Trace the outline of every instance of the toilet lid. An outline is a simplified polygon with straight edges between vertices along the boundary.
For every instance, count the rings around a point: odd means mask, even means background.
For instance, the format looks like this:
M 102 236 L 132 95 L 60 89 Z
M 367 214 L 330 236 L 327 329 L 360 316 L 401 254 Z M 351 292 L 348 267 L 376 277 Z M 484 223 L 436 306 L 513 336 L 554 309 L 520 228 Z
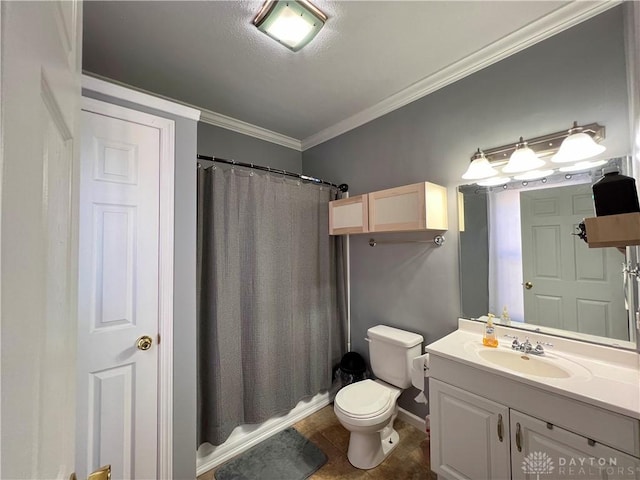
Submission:
M 353 417 L 364 418 L 376 416 L 388 408 L 391 402 L 391 391 L 373 380 L 368 379 L 350 385 L 340 390 L 335 397 L 335 402 L 338 407 L 348 415 Z

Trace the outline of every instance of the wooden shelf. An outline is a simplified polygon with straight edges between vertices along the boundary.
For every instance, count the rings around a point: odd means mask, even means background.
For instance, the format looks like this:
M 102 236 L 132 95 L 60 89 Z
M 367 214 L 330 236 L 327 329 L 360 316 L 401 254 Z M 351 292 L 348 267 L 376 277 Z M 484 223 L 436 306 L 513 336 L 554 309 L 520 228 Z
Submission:
M 640 213 L 629 213 L 624 214 L 585 218 L 585 224 L 588 244 L 590 248 L 615 247 L 623 247 L 631 245 L 640 245 Z

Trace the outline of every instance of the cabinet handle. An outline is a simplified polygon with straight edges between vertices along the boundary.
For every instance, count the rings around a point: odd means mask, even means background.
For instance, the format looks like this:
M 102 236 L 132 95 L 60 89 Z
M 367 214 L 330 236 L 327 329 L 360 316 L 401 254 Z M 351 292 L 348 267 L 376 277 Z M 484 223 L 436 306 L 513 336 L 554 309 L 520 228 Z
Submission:
M 503 419 L 501 414 L 499 414 L 498 417 L 497 431 L 498 437 L 500 442 L 503 442 Z
M 516 445 L 519 452 L 523 451 L 522 450 L 521 428 L 520 422 L 516 423 Z

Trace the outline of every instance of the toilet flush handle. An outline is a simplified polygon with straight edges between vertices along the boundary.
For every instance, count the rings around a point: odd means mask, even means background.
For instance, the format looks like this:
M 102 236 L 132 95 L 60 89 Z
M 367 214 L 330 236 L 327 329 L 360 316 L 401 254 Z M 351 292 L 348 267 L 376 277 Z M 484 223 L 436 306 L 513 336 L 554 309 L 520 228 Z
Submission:
M 367 337 L 365 337 L 365 341 L 367 342 L 371 342 L 371 339 Z

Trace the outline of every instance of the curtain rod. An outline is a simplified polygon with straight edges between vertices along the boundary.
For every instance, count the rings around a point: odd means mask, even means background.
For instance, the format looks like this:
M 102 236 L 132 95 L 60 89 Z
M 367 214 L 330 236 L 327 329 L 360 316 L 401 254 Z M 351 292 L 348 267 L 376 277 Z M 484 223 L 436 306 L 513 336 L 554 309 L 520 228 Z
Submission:
M 302 174 L 294 173 L 279 169 L 241 162 L 238 162 L 234 160 L 229 160 L 218 157 L 208 156 L 198 154 L 197 159 L 227 164 L 241 167 L 254 169 L 283 175 L 308 181 L 313 183 L 327 185 L 336 188 L 342 192 L 348 192 L 348 184 L 343 184 L 337 185 L 314 177 L 308 176 Z

